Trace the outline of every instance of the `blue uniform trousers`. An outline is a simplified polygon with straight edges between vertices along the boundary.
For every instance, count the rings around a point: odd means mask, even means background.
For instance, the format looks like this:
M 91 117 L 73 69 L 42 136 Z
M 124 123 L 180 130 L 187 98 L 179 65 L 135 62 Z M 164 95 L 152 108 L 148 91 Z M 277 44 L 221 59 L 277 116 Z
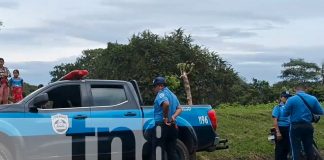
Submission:
M 293 123 L 291 124 L 290 133 L 290 137 L 292 149 L 292 152 L 293 160 L 298 160 L 300 156 L 302 150 L 302 146 L 308 160 L 312 160 L 314 159 L 313 142 L 313 137 L 314 129 L 311 123 L 304 122 L 300 122 L 298 123 Z
M 281 141 L 276 139 L 275 154 L 275 160 L 286 160 L 288 159 L 288 155 L 290 152 L 290 144 L 289 131 L 290 127 L 288 126 L 279 126 L 279 129 L 281 133 L 282 137 Z
M 167 153 L 168 160 L 179 160 L 176 148 L 176 146 L 178 135 L 178 130 L 175 124 L 173 122 L 171 126 L 169 126 L 163 123 L 157 123 L 155 127 L 154 126 L 152 141 L 152 155 L 151 159 L 154 160 L 155 160 L 157 156 L 158 159 L 165 159 L 165 154 L 160 155 L 156 156 L 156 149 L 157 147 L 161 147 L 162 151 L 162 153 Z M 158 127 L 160 127 L 160 129 L 155 129 Z M 160 133 L 156 133 L 160 131 L 162 132 Z

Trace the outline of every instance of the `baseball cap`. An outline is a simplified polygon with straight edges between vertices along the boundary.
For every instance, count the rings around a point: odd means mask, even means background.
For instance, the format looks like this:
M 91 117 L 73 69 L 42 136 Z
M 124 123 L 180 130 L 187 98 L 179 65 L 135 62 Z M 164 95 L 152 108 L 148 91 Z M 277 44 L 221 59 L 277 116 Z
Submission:
M 153 86 L 155 86 L 159 84 L 164 84 L 165 86 L 166 82 L 166 81 L 164 77 L 159 77 L 161 76 L 157 77 L 156 77 L 153 82 Z
M 284 91 L 281 93 L 281 97 L 283 97 L 288 98 L 292 96 L 289 92 L 290 91 Z

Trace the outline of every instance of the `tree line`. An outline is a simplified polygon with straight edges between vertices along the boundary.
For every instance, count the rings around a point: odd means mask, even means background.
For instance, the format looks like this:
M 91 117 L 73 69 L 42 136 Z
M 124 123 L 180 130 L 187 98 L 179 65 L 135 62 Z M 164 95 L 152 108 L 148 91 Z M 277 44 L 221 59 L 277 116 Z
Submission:
M 209 104 L 216 106 L 221 103 L 255 104 L 272 102 L 278 99 L 278 93 L 283 90 L 288 90 L 292 88 L 294 84 L 301 82 L 309 84 L 312 93 L 316 95 L 324 95 L 324 88 L 322 85 L 321 68 L 314 63 L 305 62 L 303 59 L 292 59 L 288 62 L 283 64 L 282 81 L 275 84 L 271 85 L 267 81 L 254 79 L 250 84 L 242 79 L 229 63 L 222 58 L 215 52 L 209 50 L 199 45 L 193 43 L 193 38 L 189 35 L 184 33 L 184 30 L 180 28 L 166 35 L 162 36 L 155 34 L 148 30 L 132 35 L 127 44 L 115 42 L 108 42 L 107 47 L 103 48 L 84 50 L 74 63 L 68 63 L 57 65 L 50 73 L 53 82 L 74 69 L 87 69 L 90 73 L 89 78 L 98 79 L 137 80 L 141 89 L 143 98 L 145 104 L 152 104 L 154 97 L 151 84 L 154 77 L 159 76 L 163 76 L 167 77 L 168 84 L 175 92 L 183 103 L 187 102 L 186 92 L 188 95 L 188 86 L 184 87 L 182 79 L 190 81 L 190 90 L 193 104 Z M 184 66 L 189 66 L 190 70 L 190 74 L 184 75 Z

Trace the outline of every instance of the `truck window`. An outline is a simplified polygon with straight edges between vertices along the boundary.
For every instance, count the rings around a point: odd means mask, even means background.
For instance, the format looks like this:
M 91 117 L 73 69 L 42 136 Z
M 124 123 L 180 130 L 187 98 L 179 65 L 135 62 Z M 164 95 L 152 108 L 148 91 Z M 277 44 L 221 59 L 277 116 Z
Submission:
M 80 85 L 67 85 L 63 86 L 60 86 L 53 89 L 47 92 L 49 97 L 49 102 L 41 108 L 48 109 L 65 108 L 80 107 L 82 106 L 81 101 Z
M 127 99 L 125 91 L 123 86 L 121 85 L 91 85 L 91 89 L 93 100 L 93 105 L 96 106 L 107 106 L 116 105 L 124 102 L 128 100 Z

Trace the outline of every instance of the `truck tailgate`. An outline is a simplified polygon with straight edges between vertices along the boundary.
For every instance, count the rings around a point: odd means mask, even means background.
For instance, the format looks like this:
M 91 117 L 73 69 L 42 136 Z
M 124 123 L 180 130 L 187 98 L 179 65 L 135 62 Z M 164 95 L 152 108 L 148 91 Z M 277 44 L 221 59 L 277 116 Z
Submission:
M 182 126 L 183 127 L 191 127 L 194 129 L 197 139 L 197 151 L 204 150 L 214 145 L 215 139 L 217 135 L 214 129 L 213 129 L 211 121 L 208 115 L 208 111 L 209 111 L 213 108 L 209 105 L 181 105 L 183 111 L 179 117 L 177 119 L 177 123 L 181 131 Z M 154 117 L 153 116 L 153 107 L 151 106 L 143 106 L 144 117 L 149 119 Z

